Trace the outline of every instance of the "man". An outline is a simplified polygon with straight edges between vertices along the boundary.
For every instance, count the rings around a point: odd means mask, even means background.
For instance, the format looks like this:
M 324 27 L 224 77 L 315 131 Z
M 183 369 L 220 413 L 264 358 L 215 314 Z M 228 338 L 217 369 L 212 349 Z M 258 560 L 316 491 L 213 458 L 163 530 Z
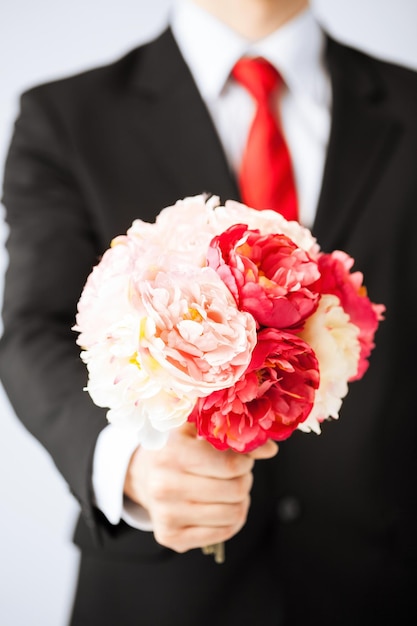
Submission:
M 414 393 L 416 374 L 414 322 L 416 310 L 416 219 L 417 183 L 412 169 L 417 143 L 417 78 L 414 72 L 370 58 L 323 36 L 301 0 L 197 0 L 180 4 L 172 19 L 172 29 L 114 64 L 25 93 L 6 165 L 4 199 L 10 231 L 0 359 L 1 379 L 21 421 L 47 448 L 81 505 L 82 514 L 74 537 L 82 556 L 72 624 L 175 625 L 278 624 L 289 626 L 415 623 L 417 615 L 411 587 L 417 563 L 417 470 L 417 440 Z M 136 216 L 153 221 L 159 210 L 181 198 L 207 191 L 226 199 L 239 197 L 238 170 L 251 115 L 251 100 L 229 75 L 240 55 L 261 55 L 276 63 L 288 86 L 282 100 L 282 123 L 293 159 L 301 221 L 312 228 L 323 250 L 339 248 L 351 254 L 364 274 L 371 299 L 388 307 L 365 378 L 351 386 L 338 423 L 324 423 L 321 436 L 296 433 L 278 448 L 271 442 L 250 456 L 218 452 L 196 437 L 189 426 L 173 434 L 164 450 L 150 453 L 106 424 L 105 413 L 93 405 L 83 390 L 86 378 L 72 331 L 77 301 L 88 273 L 114 236 L 125 231 Z M 226 562 L 220 565 L 201 553 L 200 547 L 226 540 Z

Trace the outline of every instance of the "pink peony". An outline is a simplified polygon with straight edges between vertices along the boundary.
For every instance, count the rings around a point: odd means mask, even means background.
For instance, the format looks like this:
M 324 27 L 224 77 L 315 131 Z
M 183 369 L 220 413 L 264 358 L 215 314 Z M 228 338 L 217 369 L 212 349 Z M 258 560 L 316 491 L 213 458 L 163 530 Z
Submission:
M 160 378 L 164 386 L 199 395 L 206 395 L 217 389 L 232 385 L 248 367 L 256 340 L 256 328 L 254 320 L 250 314 L 238 310 L 231 294 L 215 272 L 209 268 L 191 268 L 187 271 L 158 272 L 153 280 L 140 281 L 136 286 L 145 314 L 138 345 L 138 350 L 146 368 L 148 363 L 154 377 Z
M 165 267 L 172 257 L 162 250 L 158 256 L 154 241 L 150 241 L 148 251 L 140 239 L 128 235 L 117 237 L 89 276 L 78 304 L 75 330 L 79 332 L 77 342 L 82 349 L 81 356 L 87 367 L 89 375 L 87 390 L 96 404 L 108 408 L 107 418 L 111 422 L 137 429 L 144 447 L 160 446 L 165 442 L 168 430 L 185 422 L 197 398 L 218 389 L 233 385 L 248 367 L 256 340 L 256 322 L 250 314 L 239 310 L 231 293 L 215 271 L 210 268 L 190 265 L 181 269 Z
M 319 294 L 309 288 L 320 278 L 317 263 L 284 234 L 261 235 L 258 230 L 248 230 L 245 225 L 239 224 L 230 228 L 212 240 L 207 255 L 208 265 L 216 270 L 233 295 L 240 309 L 250 312 L 261 326 L 287 329 L 301 327 L 306 318 L 313 313 L 318 304 Z
M 313 406 L 315 392 L 319 384 L 318 362 L 312 349 L 303 341 L 294 335 L 275 329 L 264 329 L 258 333 L 258 342 L 253 352 L 251 362 L 246 372 L 232 387 L 212 393 L 208 397 L 199 399 L 194 410 L 189 419 L 196 423 L 198 433 L 219 449 L 232 449 L 239 452 L 248 452 L 263 444 L 270 438 L 279 441 L 288 438 L 301 422 L 306 419 Z
M 138 242 L 146 249 L 152 245 L 159 253 L 163 252 L 170 260 L 168 267 L 178 266 L 205 266 L 206 251 L 211 239 L 220 232 L 209 222 L 214 211 L 219 204 L 219 198 L 215 196 L 207 198 L 203 195 L 178 200 L 174 205 L 164 208 L 158 215 L 155 222 L 151 224 L 138 219 L 134 221 L 127 232 L 128 236 Z

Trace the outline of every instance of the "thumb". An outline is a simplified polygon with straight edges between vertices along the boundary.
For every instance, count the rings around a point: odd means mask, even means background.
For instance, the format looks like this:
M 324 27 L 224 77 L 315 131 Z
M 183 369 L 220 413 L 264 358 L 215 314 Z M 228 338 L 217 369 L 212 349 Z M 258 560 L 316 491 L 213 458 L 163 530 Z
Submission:
M 197 432 L 195 424 L 192 422 L 188 421 L 178 428 L 179 432 L 183 435 L 195 438 L 197 436 Z
M 247 454 L 249 457 L 256 460 L 262 459 L 266 459 L 274 457 L 278 453 L 279 449 L 278 444 L 274 441 L 270 439 L 266 443 Z

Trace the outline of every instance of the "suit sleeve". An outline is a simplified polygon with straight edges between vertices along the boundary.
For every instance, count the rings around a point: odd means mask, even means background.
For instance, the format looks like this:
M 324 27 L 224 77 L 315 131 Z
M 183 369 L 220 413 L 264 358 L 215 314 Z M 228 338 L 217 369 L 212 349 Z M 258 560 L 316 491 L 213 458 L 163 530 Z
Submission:
M 19 419 L 47 450 L 77 499 L 89 525 L 94 527 L 91 486 L 91 469 L 94 447 L 99 433 L 106 425 L 105 412 L 94 405 L 83 387 L 86 382 L 86 370 L 80 359 L 73 327 L 77 302 L 86 278 L 100 254 L 89 215 L 77 186 L 74 171 L 75 156 L 71 151 L 71 139 L 60 124 L 59 117 L 41 87 L 24 94 L 6 162 L 4 177 L 3 203 L 6 211 L 8 267 L 6 271 L 3 304 L 3 333 L 0 343 L 0 375 L 6 392 Z

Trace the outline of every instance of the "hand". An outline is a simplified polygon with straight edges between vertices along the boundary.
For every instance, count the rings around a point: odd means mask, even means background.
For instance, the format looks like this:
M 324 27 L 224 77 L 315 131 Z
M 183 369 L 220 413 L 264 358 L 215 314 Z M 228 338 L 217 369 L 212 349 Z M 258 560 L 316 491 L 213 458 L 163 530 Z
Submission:
M 237 533 L 245 523 L 250 503 L 250 492 L 253 480 L 252 470 L 256 459 L 272 458 L 278 451 L 278 445 L 271 441 L 249 454 L 241 454 L 230 451 L 218 451 L 203 439 L 196 437 L 195 426 L 187 423 L 181 428 L 172 432 L 168 442 L 162 450 L 149 450 L 139 447 L 132 455 L 126 476 L 125 493 L 130 499 L 147 509 L 152 521 L 155 538 L 160 544 L 181 553 L 190 549 L 225 541 Z

